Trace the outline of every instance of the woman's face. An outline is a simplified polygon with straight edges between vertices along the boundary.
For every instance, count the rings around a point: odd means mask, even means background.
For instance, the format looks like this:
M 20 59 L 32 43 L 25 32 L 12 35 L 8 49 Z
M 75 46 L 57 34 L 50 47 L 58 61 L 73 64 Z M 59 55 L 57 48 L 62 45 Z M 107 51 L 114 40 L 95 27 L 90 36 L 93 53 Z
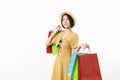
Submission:
M 62 21 L 62 25 L 66 28 L 71 28 L 70 22 L 67 16 L 68 15 L 64 15 Z

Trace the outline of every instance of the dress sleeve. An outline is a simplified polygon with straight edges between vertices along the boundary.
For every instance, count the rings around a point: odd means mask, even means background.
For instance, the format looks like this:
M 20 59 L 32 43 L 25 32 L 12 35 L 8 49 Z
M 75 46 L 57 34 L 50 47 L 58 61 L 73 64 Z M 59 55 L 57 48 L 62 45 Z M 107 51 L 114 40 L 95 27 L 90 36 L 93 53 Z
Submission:
M 79 38 L 77 34 L 76 34 L 72 36 L 71 43 L 71 48 L 77 48 L 78 46 Z

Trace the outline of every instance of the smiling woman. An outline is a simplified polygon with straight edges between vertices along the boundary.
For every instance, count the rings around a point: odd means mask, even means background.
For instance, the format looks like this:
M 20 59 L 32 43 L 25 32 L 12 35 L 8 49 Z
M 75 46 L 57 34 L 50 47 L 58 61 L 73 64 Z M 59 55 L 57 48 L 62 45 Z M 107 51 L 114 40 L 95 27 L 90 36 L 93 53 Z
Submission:
M 119 26 L 120 28 L 120 1 L 118 0 L 63 0 L 0 0 L 0 80 L 51 80 L 53 68 L 53 64 L 57 65 L 56 64 L 64 59 L 63 63 L 67 62 L 68 58 L 64 57 L 58 59 L 58 56 L 61 56 L 66 55 L 62 49 L 61 51 L 61 47 L 63 49 L 70 48 L 66 45 L 69 43 L 74 44 L 70 42 L 75 41 L 73 40 L 67 43 L 66 44 L 67 40 L 71 40 L 71 37 L 76 37 L 72 34 L 68 35 L 64 35 L 68 29 L 62 27 L 57 27 L 57 29 L 62 28 L 64 29 L 64 32 L 61 32 L 58 37 L 62 35 L 63 33 L 62 41 L 60 44 L 60 48 L 58 48 L 59 53 L 63 53 L 63 54 L 59 55 L 53 56 L 46 54 L 45 47 L 46 49 L 45 42 L 48 37 L 47 34 L 49 29 L 54 28 L 54 25 L 62 23 L 61 22 L 61 17 L 64 15 L 59 16 L 58 14 L 63 11 L 67 10 L 68 11 L 73 13 L 76 19 L 75 24 L 75 25 L 72 29 L 72 31 L 74 31 L 78 34 L 80 39 L 79 42 L 82 43 L 89 43 L 92 50 L 92 52 L 97 52 L 100 63 L 101 72 L 103 76 L 103 80 L 120 80 L 119 74 L 120 72 L 120 46 L 119 48 L 120 43 L 120 39 L 119 37 L 120 31 Z M 54 36 L 54 38 L 55 39 L 51 41 L 58 43 L 61 38 L 61 36 L 57 41 Z M 66 22 L 63 26 L 67 27 L 68 26 L 68 22 Z M 56 59 L 54 64 L 54 61 L 55 57 Z
M 70 24 L 69 27 L 73 28 L 71 27 L 75 26 L 76 20 L 74 16 L 69 12 L 64 12 L 62 13 L 61 13 L 60 17 L 61 23 L 63 28 L 68 28 L 63 26 L 68 23 Z
M 52 76 L 52 80 L 71 80 L 69 76 L 68 78 L 67 72 L 68 66 L 70 62 L 71 57 L 74 51 L 76 51 L 78 48 L 78 43 L 79 39 L 77 34 L 76 33 L 72 31 L 73 26 L 74 28 L 75 22 L 75 17 L 73 17 L 73 15 L 69 12 L 64 12 L 60 14 L 60 18 L 61 24 L 64 29 L 64 30 L 60 32 L 57 36 L 54 37 L 55 33 L 59 31 L 60 29 L 61 31 L 61 26 L 58 25 L 51 35 L 47 40 L 46 42 L 46 46 L 48 46 L 52 44 L 57 44 L 57 54 L 54 65 Z

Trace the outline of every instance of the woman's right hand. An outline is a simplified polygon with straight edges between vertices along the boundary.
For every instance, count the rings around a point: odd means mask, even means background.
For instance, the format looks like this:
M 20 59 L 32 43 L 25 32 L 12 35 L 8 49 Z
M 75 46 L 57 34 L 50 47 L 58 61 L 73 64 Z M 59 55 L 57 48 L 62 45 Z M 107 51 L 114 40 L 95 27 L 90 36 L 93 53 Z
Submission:
M 57 31 L 61 31 L 62 29 L 60 25 L 56 25 L 58 26 L 54 29 Z

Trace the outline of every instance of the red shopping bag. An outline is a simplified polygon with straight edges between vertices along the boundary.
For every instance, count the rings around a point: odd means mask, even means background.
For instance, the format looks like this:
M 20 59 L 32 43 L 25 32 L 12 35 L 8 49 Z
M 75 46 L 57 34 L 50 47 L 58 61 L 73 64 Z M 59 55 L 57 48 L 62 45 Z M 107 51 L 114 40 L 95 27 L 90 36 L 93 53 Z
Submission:
M 48 53 L 52 54 L 52 47 L 51 46 L 47 46 L 46 49 L 46 53 Z M 49 31 L 48 34 L 48 38 L 50 36 L 53 31 Z
M 56 50 L 57 52 L 56 45 L 54 44 L 51 45 L 46 47 L 46 53 L 50 53 L 51 54 L 56 55 Z M 53 32 L 53 30 L 50 30 L 48 33 L 48 38 Z M 55 35 L 55 36 L 61 32 L 62 31 L 58 31 Z
M 78 55 L 78 70 L 79 80 L 102 80 L 100 69 L 98 60 L 96 52 L 95 54 L 90 54 Z

